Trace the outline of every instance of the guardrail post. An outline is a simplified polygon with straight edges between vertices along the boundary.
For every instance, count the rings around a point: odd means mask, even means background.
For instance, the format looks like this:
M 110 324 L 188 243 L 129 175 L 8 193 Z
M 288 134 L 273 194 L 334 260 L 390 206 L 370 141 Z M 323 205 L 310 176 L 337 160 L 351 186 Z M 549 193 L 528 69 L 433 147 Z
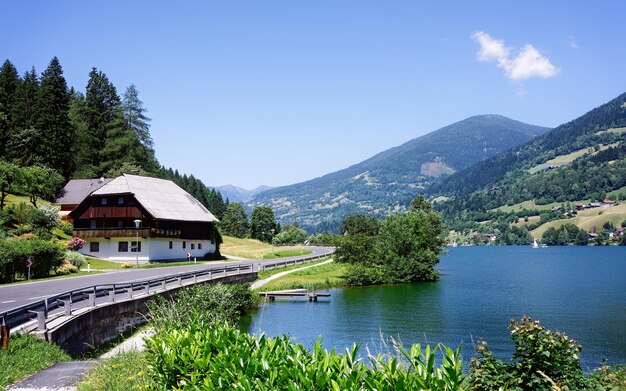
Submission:
M 133 296 L 133 292 L 134 284 L 131 283 L 131 285 L 129 289 L 128 290 L 128 298 L 132 298 Z
M 0 337 L 1 345 L 3 349 L 8 350 L 9 346 L 10 332 L 10 327 L 7 325 L 3 324 L 0 328 Z
M 208 279 L 211 280 L 212 278 L 212 270 L 209 270 L 208 275 Z
M 115 303 L 115 291 L 109 291 L 109 302 L 113 303 L 114 301 Z
M 90 307 L 94 307 L 95 305 L 96 294 L 94 293 L 90 293 L 88 297 L 89 299 L 89 305 Z
M 241 267 L 239 264 L 237 267 L 237 274 L 241 274 Z
M 149 295 L 150 282 L 149 284 L 149 281 L 146 285 L 145 290 L 145 295 Z
M 48 314 L 48 299 L 47 297 L 44 301 L 44 311 L 46 317 Z
M 178 286 L 182 286 L 182 278 L 180 277 L 179 276 L 177 280 L 178 282 Z
M 165 291 L 166 289 L 166 278 L 164 278 L 161 285 L 162 286 L 162 290 Z
M 37 329 L 40 331 L 46 331 L 46 316 L 44 312 L 40 311 L 38 311 L 37 314 Z
M 63 301 L 64 305 L 64 312 L 65 316 L 71 316 L 71 300 L 65 300 Z

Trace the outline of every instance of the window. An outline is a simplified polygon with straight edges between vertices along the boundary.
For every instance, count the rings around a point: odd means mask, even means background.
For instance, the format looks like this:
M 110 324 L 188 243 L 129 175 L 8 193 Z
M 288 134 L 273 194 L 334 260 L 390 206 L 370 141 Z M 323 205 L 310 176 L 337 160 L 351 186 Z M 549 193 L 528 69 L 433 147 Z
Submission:
M 173 241 L 169 241 L 169 249 L 172 249 L 173 247 Z
M 90 242 L 90 252 L 99 252 L 99 242 Z
M 118 245 L 118 252 L 128 252 L 128 242 L 123 241 L 125 242 L 119 242 Z
M 136 241 L 132 241 L 131 244 L 131 252 L 141 252 L 141 241 L 137 242 Z
M 182 248 L 185 249 L 186 249 L 186 241 L 183 241 L 182 244 Z
M 107 198 L 102 198 L 101 201 L 101 205 L 107 205 Z
M 97 226 L 97 221 L 95 219 L 91 219 L 93 220 L 90 220 L 90 227 L 91 229 L 95 229 Z
M 119 197 L 117 200 L 117 204 L 119 205 L 123 205 L 124 203 L 124 199 L 123 197 Z
M 202 243 L 198 243 L 197 247 L 200 251 L 202 248 Z
M 118 226 L 118 228 L 122 228 L 124 227 L 124 223 L 123 220 L 118 220 L 117 228 Z
M 193 243 L 191 243 L 191 250 L 194 250 L 195 248 L 195 244 Z

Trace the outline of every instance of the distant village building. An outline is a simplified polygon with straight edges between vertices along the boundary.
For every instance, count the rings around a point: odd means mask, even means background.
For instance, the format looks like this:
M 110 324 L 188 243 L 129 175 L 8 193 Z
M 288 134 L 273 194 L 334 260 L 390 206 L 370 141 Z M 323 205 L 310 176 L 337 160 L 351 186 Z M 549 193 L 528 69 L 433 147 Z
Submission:
M 157 178 L 125 174 L 108 181 L 95 189 L 91 187 L 84 197 L 68 214 L 74 225 L 74 234 L 87 242 L 79 252 L 102 259 L 122 261 L 146 260 L 166 260 L 187 258 L 189 253 L 194 257 L 202 258 L 208 253 L 215 253 L 217 232 L 214 224 L 219 220 L 196 199 L 171 181 Z M 85 193 L 83 186 L 94 186 L 94 183 L 70 181 L 57 201 L 61 205 L 69 205 L 68 200 L 73 202 Z M 139 229 L 135 228 L 138 221 Z

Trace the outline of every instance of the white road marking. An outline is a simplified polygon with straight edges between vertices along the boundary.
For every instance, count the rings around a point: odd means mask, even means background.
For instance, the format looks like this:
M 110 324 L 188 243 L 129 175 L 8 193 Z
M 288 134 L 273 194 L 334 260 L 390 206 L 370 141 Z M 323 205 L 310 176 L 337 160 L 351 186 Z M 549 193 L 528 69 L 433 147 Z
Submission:
M 43 298 L 45 298 L 53 295 L 45 295 L 43 296 L 31 297 L 26 300 L 33 300 Z
M 4 301 L 0 302 L 0 304 L 6 304 L 16 302 L 16 300 L 6 300 L 8 301 Z

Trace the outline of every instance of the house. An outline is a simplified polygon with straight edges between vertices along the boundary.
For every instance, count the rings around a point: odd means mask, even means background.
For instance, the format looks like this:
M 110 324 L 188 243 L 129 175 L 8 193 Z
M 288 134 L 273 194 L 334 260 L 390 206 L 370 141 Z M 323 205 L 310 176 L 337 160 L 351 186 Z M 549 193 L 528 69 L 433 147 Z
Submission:
M 614 201 L 609 199 L 605 199 L 604 201 L 603 199 L 602 207 L 611 207 L 615 205 L 617 203 Z
M 120 261 L 185 259 L 190 252 L 192 257 L 203 257 L 208 253 L 216 252 L 215 242 L 218 234 L 214 224 L 219 221 L 196 199 L 171 181 L 162 179 L 135 175 L 123 174 L 93 191 L 76 206 L 69 214 L 74 224 L 74 234 L 87 242 L 79 252 L 99 258 Z
M 68 214 L 80 204 L 91 193 L 112 180 L 107 178 L 102 178 L 98 179 L 86 179 L 70 180 L 61 191 L 54 203 L 60 207 L 60 214 L 63 219 L 68 218 Z

